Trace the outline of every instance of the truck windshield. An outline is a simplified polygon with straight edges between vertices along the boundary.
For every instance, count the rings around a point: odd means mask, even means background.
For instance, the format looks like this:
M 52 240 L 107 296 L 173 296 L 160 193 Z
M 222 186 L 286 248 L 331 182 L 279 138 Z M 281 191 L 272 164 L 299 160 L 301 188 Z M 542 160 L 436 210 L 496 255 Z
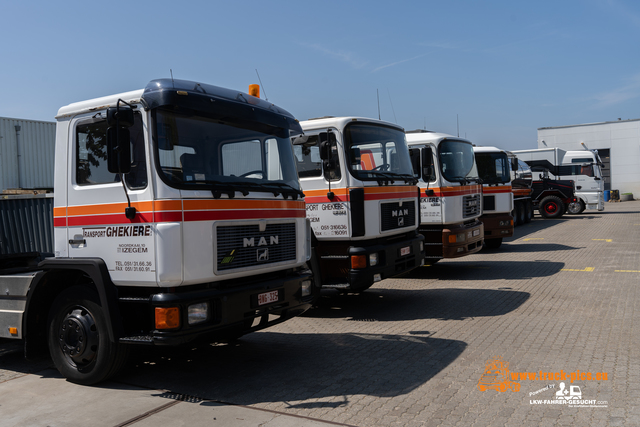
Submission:
M 440 165 L 443 177 L 448 181 L 465 183 L 471 181 L 478 181 L 478 176 L 472 144 L 468 142 L 452 139 L 445 139 L 440 144 L 438 149 Z
M 362 180 L 375 180 L 399 178 L 413 180 L 414 177 L 404 132 L 400 130 L 383 125 L 368 123 L 351 123 L 344 128 L 344 141 L 348 166 L 351 174 L 356 178 Z
M 289 137 L 264 133 L 264 128 L 250 122 L 237 123 L 215 120 L 191 114 L 180 114 L 158 108 L 155 112 L 155 145 L 159 172 L 164 182 L 175 187 L 185 189 L 210 189 L 224 192 L 230 190 L 243 192 L 262 191 L 275 192 L 274 188 L 282 190 L 278 193 L 299 193 L 300 189 Z
M 507 155 L 503 152 L 497 152 L 493 153 L 485 152 L 479 152 L 475 154 L 478 172 L 479 176 L 484 184 L 491 184 L 510 183 L 510 172 Z

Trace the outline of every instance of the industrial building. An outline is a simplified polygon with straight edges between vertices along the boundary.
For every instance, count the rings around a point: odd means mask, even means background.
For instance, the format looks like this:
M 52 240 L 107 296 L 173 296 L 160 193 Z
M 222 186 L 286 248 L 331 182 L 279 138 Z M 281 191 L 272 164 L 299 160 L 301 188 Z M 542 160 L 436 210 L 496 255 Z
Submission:
M 567 150 L 597 149 L 604 164 L 603 173 L 605 184 L 605 190 L 617 190 L 621 193 L 633 193 L 634 198 L 640 198 L 640 119 L 634 119 L 576 125 L 538 128 L 538 148 L 551 148 L 555 147 Z
M 0 193 L 9 189 L 53 189 L 55 141 L 55 122 L 48 122 L 0 117 Z

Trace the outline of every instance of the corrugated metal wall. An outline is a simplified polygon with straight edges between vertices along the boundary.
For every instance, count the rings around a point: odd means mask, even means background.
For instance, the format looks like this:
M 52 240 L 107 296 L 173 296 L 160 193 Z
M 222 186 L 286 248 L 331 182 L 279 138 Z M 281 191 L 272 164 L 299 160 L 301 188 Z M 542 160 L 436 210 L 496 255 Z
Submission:
M 53 234 L 53 194 L 34 196 L 0 196 L 0 255 L 30 252 L 54 253 Z
M 39 188 L 53 188 L 55 140 L 55 122 L 49 122 L 4 118 L 0 117 L 0 191 L 10 188 L 34 189 Z M 19 140 L 21 157 L 18 168 L 17 140 Z M 21 127 L 17 135 L 16 125 Z M 20 170 L 20 177 L 18 177 L 18 169 Z

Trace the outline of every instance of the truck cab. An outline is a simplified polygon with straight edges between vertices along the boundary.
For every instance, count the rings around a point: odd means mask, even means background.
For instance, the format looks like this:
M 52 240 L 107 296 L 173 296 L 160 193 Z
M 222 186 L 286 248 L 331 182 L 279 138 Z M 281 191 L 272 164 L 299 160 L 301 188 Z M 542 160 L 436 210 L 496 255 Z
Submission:
M 487 248 L 494 249 L 500 247 L 504 238 L 513 236 L 514 224 L 511 213 L 514 209 L 513 195 L 511 181 L 510 162 L 506 152 L 496 147 L 473 147 L 479 176 L 482 181 L 483 193 L 483 212 L 481 218 L 484 228 L 484 243 Z
M 346 292 L 361 292 L 370 287 L 373 283 L 408 271 L 422 265 L 424 256 L 423 237 L 417 233 L 418 219 L 418 189 L 412 171 L 403 128 L 396 125 L 378 120 L 356 117 L 328 117 L 300 122 L 304 133 L 293 140 L 299 178 L 305 195 L 307 214 L 314 234 L 311 264 L 315 275 L 316 287 L 334 288 Z
M 18 310 L 3 310 L 0 297 L 0 337 L 26 339 L 27 356 L 47 344 L 55 365 L 66 378 L 82 384 L 94 384 L 116 373 L 130 345 L 177 345 L 199 340 L 212 341 L 236 337 L 290 319 L 311 307 L 311 272 L 305 267 L 310 255 L 310 232 L 291 145 L 290 132 L 302 132 L 297 120 L 288 112 L 253 95 L 201 83 L 169 79 L 152 80 L 144 89 L 71 104 L 60 109 L 57 116 L 53 217 L 56 257 L 46 259 L 27 278 L 15 279 L 0 276 L 0 283 L 11 283 L 12 296 L 26 299 Z
M 484 227 L 479 219 L 482 214 L 482 186 L 479 179 L 472 143 L 465 139 L 446 134 L 422 130 L 407 132 L 407 142 L 409 146 L 414 175 L 418 180 L 420 191 L 420 221 L 419 232 L 424 235 L 426 248 L 425 263 L 432 264 L 444 258 L 456 258 L 476 253 L 482 249 L 484 236 Z

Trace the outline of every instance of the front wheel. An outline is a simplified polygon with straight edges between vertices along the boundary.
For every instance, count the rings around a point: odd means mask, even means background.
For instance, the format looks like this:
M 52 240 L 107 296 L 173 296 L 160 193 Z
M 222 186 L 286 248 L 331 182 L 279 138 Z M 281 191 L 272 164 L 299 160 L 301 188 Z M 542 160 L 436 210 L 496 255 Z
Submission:
M 541 215 L 545 218 L 553 219 L 554 218 L 560 218 L 564 213 L 565 207 L 562 201 L 559 197 L 555 196 L 548 196 L 541 200 L 539 207 L 539 211 Z
M 568 205 L 568 212 L 571 214 L 580 214 L 584 211 L 586 207 L 583 201 L 582 200 L 578 200 L 575 202 L 573 202 Z
M 503 239 L 502 238 L 499 238 L 495 239 L 486 239 L 484 240 L 484 244 L 487 249 L 498 249 L 501 245 L 503 241 Z
M 128 348 L 120 344 L 111 341 L 108 334 L 107 324 L 103 309 L 99 304 L 99 299 L 95 292 L 84 286 L 74 286 L 64 290 L 54 301 L 49 313 L 48 320 L 49 327 L 48 336 L 48 343 L 50 354 L 56 367 L 62 375 L 72 382 L 84 385 L 92 385 L 107 379 L 115 374 L 123 365 L 126 360 Z

